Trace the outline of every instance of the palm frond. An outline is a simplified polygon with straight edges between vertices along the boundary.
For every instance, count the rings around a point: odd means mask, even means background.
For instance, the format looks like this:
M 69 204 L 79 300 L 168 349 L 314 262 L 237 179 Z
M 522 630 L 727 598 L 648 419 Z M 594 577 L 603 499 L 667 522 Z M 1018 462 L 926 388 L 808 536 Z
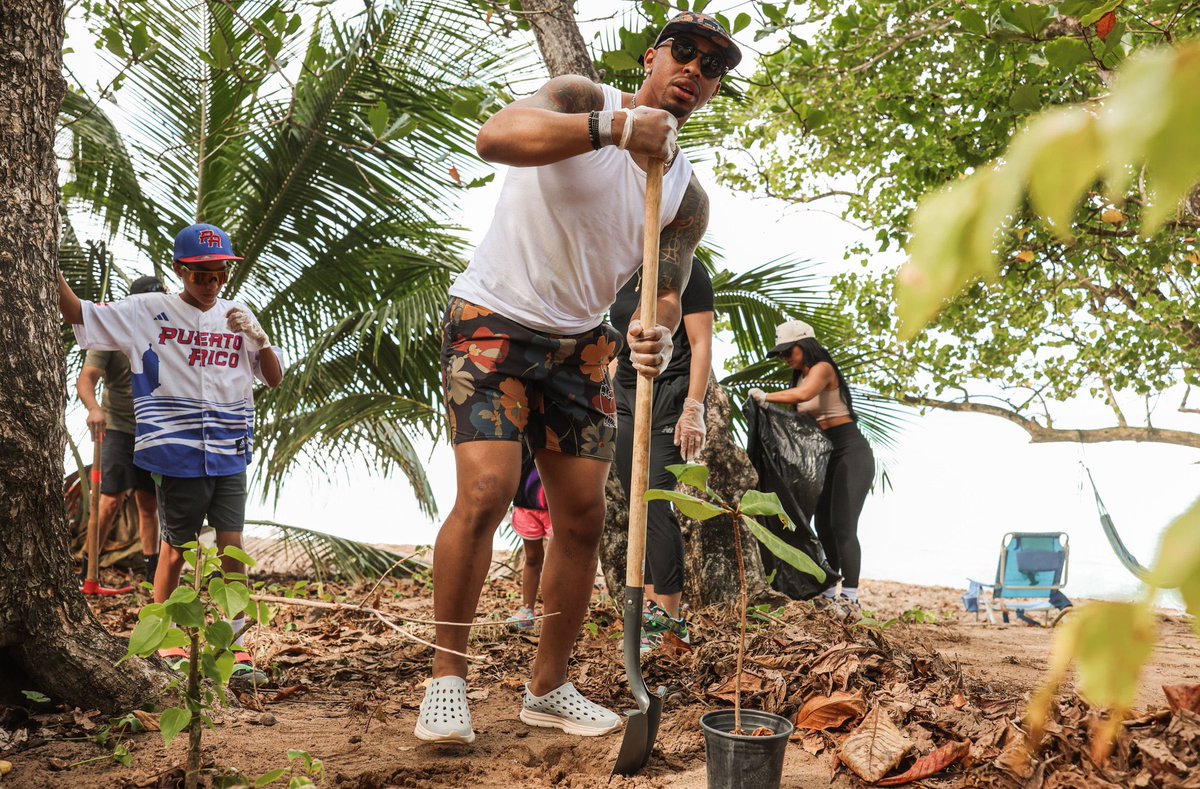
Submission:
M 280 564 L 286 567 L 305 562 L 321 581 L 328 578 L 351 582 L 376 580 L 386 574 L 396 577 L 416 577 L 429 573 L 430 565 L 412 556 L 405 556 L 389 550 L 293 525 L 284 524 L 269 520 L 247 520 L 246 525 L 268 528 L 266 548 L 257 550 L 254 556 L 256 562 Z

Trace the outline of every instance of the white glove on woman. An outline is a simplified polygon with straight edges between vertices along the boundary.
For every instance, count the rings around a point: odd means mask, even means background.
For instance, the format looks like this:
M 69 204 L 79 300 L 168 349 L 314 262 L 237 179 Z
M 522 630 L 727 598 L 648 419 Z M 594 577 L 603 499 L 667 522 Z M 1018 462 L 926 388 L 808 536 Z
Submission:
M 761 388 L 753 388 L 748 391 L 748 396 L 760 405 L 765 405 L 767 401 L 766 400 L 767 395 Z
M 705 409 L 703 403 L 689 397 L 684 400 L 683 409 L 674 430 L 674 444 L 680 448 L 680 454 L 685 462 L 691 463 L 698 457 L 704 446 L 706 438 Z
M 229 331 L 240 333 L 247 339 L 247 347 L 252 351 L 259 351 L 270 346 L 270 342 L 265 332 L 255 317 L 247 311 L 236 307 L 229 310 L 226 314 Z
M 649 378 L 654 378 L 661 374 L 669 364 L 673 351 L 672 331 L 665 326 L 659 325 L 651 329 L 644 329 L 639 319 L 630 322 L 626 339 L 630 349 L 630 360 L 633 367 L 639 374 Z

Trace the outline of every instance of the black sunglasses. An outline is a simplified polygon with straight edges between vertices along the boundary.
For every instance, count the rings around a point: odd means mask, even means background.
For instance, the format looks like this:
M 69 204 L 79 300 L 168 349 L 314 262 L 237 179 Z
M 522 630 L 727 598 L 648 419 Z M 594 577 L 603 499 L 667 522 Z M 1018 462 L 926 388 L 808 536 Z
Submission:
M 692 61 L 696 56 L 700 54 L 700 71 L 703 76 L 710 79 L 721 79 L 728 71 L 723 56 L 717 53 L 701 53 L 692 39 L 683 37 L 677 38 L 673 37 L 664 40 L 656 45 L 656 49 L 670 43 L 671 47 L 671 56 L 678 64 L 683 65 Z

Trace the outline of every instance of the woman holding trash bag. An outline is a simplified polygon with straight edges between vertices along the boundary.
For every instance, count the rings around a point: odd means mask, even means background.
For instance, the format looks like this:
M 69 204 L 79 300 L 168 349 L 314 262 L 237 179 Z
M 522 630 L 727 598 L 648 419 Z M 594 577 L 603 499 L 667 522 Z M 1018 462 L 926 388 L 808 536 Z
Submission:
M 749 394 L 756 402 L 794 405 L 799 412 L 811 415 L 833 445 L 822 490 L 814 517 L 816 531 L 832 568 L 842 575 L 840 602 L 858 607 L 857 590 L 861 565 L 861 549 L 857 534 L 859 517 L 874 476 L 874 457 L 870 446 L 858 428 L 851 393 L 837 364 L 829 353 L 817 340 L 811 326 L 798 319 L 778 325 L 775 343 L 768 355 L 780 358 L 793 372 L 791 388 L 766 394 L 762 389 L 751 389 Z M 837 592 L 831 588 L 822 593 L 825 598 L 836 598 Z

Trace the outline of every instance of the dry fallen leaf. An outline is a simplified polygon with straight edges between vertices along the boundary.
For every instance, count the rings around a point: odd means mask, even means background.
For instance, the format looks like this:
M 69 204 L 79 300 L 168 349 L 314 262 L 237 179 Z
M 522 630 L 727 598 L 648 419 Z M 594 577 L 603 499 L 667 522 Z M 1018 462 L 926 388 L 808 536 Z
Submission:
M 1161 686 L 1167 699 L 1170 708 L 1173 713 L 1183 709 L 1200 714 L 1200 684 L 1193 685 L 1179 685 Z
M 831 696 L 815 696 L 806 700 L 796 715 L 794 723 L 796 729 L 805 729 L 820 731 L 839 728 L 847 722 L 860 717 L 866 713 L 866 705 L 860 690 L 852 694 L 836 690 Z
M 0 760 L 0 776 L 6 775 L 12 771 L 12 766 L 11 762 Z
M 146 731 L 151 732 L 155 732 L 160 730 L 159 721 L 158 716 L 142 710 L 134 710 L 132 714 L 136 718 Z
M 766 681 L 760 677 L 744 671 L 741 676 L 741 691 L 743 696 L 763 691 L 767 689 Z M 736 694 L 735 685 L 735 677 L 732 676 L 716 687 L 709 690 L 709 695 L 732 703 Z
M 878 781 L 898 765 L 911 746 L 909 742 L 895 726 L 881 706 L 876 706 L 855 730 L 840 743 L 837 750 L 838 759 L 862 779 L 869 782 Z
M 268 701 L 271 703 L 276 703 L 285 700 L 299 692 L 308 690 L 307 685 L 299 684 L 280 689 L 273 698 Z
M 919 759 L 907 770 L 902 774 L 879 781 L 877 786 L 898 786 L 933 776 L 960 760 L 970 752 L 970 743 L 966 741 L 948 743 Z
M 960 693 L 955 693 L 950 700 L 950 704 L 954 709 L 961 710 L 967 705 L 967 699 Z

